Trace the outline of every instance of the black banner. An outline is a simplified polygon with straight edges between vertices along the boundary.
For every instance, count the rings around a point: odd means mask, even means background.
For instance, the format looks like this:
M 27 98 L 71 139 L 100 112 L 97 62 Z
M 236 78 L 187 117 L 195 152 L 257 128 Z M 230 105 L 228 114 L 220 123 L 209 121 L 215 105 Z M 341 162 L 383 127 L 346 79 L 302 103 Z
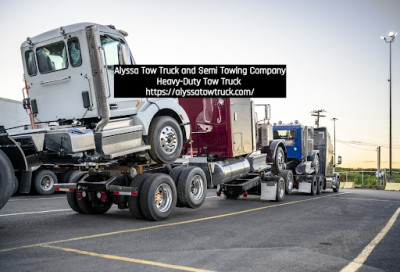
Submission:
M 114 96 L 118 98 L 139 97 L 241 97 L 266 98 L 286 98 L 286 65 L 128 65 L 122 65 L 114 67 Z

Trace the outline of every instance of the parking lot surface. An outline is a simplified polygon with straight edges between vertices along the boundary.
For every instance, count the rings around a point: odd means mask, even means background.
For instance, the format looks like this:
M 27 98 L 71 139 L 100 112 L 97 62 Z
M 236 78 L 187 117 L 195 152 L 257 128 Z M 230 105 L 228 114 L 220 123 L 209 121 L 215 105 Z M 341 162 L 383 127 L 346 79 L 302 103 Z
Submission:
M 118 270 L 139 271 L 356 271 L 400 271 L 400 220 L 398 216 L 400 209 L 400 193 L 368 190 L 341 190 L 338 194 L 328 190 L 318 197 L 296 193 L 287 196 L 283 202 L 263 202 L 256 196 L 231 200 L 216 196 L 215 190 L 209 190 L 204 205 L 198 209 L 176 208 L 168 220 L 157 222 L 135 220 L 127 210 L 118 210 L 116 205 L 105 215 L 86 215 L 73 212 L 69 207 L 64 194 L 48 196 L 17 196 L 12 198 L 0 212 L 0 271 L 114 271 Z

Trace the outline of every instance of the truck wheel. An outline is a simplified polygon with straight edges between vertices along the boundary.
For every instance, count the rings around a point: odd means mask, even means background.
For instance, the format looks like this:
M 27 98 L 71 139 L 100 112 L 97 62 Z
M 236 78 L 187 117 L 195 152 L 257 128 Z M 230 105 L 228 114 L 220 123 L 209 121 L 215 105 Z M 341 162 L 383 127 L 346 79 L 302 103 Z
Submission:
M 340 186 L 340 181 L 339 176 L 335 173 L 333 177 L 335 180 L 336 188 L 332 188 L 335 193 L 339 192 Z
M 54 193 L 55 189 L 54 184 L 58 183 L 57 177 L 55 173 L 51 171 L 46 169 L 42 169 L 35 172 L 33 179 L 33 182 L 36 192 L 40 194 L 41 195 L 49 195 Z
M 187 207 L 193 209 L 198 208 L 204 203 L 206 195 L 207 189 L 207 181 L 206 176 L 204 172 L 200 167 L 188 167 L 183 170 L 179 178 L 178 187 L 177 189 L 178 193 L 178 198 L 181 203 Z
M 183 142 L 182 132 L 180 127 L 176 120 L 169 116 L 161 116 L 155 118 L 152 122 L 149 129 L 149 143 L 151 146 L 150 152 L 150 156 L 156 161 L 163 163 L 171 163 L 175 161 L 180 155 L 182 150 Z
M 283 148 L 280 146 L 279 145 L 276 151 L 275 159 L 272 165 L 271 169 L 272 173 L 277 175 L 282 172 L 285 168 L 285 154 Z
M 113 203 L 109 201 L 106 201 L 105 203 L 98 201 L 99 202 L 94 202 L 89 200 L 88 196 L 85 197 L 81 199 L 77 199 L 77 203 L 79 208 L 83 213 L 88 214 L 103 214 L 107 212 L 111 207 Z
M 276 202 L 282 202 L 285 196 L 285 182 L 284 178 L 280 177 L 277 183 L 276 200 Z
M 313 175 L 311 179 L 311 190 L 310 194 L 312 195 L 316 195 L 317 194 L 317 190 L 318 184 L 317 179 L 315 175 Z
M 331 188 L 334 190 L 332 191 L 336 193 L 339 192 L 340 184 L 340 183 L 339 181 L 337 184 L 337 187 L 335 188 Z
M 1 150 L 0 151 L 0 209 L 6 204 L 10 197 L 12 192 L 13 180 L 14 174 L 13 167 L 10 161 L 5 153 Z
M 224 193 L 224 194 L 227 199 L 236 199 L 241 195 L 238 193 L 234 192 L 227 190 L 226 190 L 222 192 Z
M 293 172 L 289 170 L 284 170 L 278 175 L 284 178 L 285 182 L 285 190 L 286 194 L 290 195 L 292 193 L 294 180 Z
M 316 194 L 318 195 L 322 194 L 323 188 L 323 183 L 322 185 L 323 179 L 321 176 L 318 176 L 317 179 L 317 190 Z
M 19 182 L 16 176 L 14 174 L 13 179 L 13 187 L 12 191 L 11 196 L 13 196 L 18 192 L 19 186 Z
M 71 170 L 66 173 L 65 174 L 63 178 L 63 183 L 77 183 L 85 174 L 86 173 L 79 170 Z M 83 213 L 83 212 L 79 207 L 77 201 L 77 199 L 76 190 L 73 192 L 68 192 L 66 193 L 67 201 L 71 209 L 79 213 Z
M 59 183 L 69 183 L 71 179 L 72 175 L 76 175 L 79 171 L 80 172 L 82 171 L 75 169 L 71 169 L 73 170 L 69 170 L 61 174 L 58 179 Z
M 178 192 L 178 185 L 180 176 L 183 170 L 186 169 L 186 166 L 182 166 L 184 165 L 173 168 L 172 170 L 169 174 L 173 180 Z M 179 199 L 179 197 L 178 196 L 176 207 L 185 207 L 185 206 Z
M 154 174 L 149 177 L 144 183 L 141 190 L 140 196 L 140 206 L 143 214 L 146 219 L 154 221 L 157 221 L 165 219 L 171 214 L 174 209 L 176 205 L 177 198 L 177 194 L 175 185 L 171 177 L 165 174 Z
M 134 178 L 130 184 L 131 187 L 135 187 L 137 188 L 138 196 L 130 196 L 127 201 L 128 203 L 128 207 L 130 212 L 136 219 L 140 219 L 140 220 L 144 219 L 140 206 L 140 198 L 141 190 L 143 183 L 153 174 L 146 173 L 144 174 L 140 174 L 134 177 Z

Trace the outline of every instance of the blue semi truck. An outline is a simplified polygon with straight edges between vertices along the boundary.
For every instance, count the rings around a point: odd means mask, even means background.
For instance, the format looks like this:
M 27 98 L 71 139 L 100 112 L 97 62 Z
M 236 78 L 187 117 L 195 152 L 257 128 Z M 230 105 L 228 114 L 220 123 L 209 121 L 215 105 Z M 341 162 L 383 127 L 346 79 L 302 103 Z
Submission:
M 286 192 L 290 194 L 292 189 L 296 188 L 300 192 L 309 193 L 313 195 L 322 193 L 324 189 L 332 188 L 334 192 L 338 192 L 340 185 L 339 174 L 334 172 L 334 160 L 333 147 L 329 133 L 325 127 L 316 128 L 309 126 L 303 126 L 297 122 L 294 124 L 281 124 L 273 126 L 274 139 L 279 139 L 284 140 L 286 151 L 286 169 L 282 173 L 286 179 L 292 179 L 293 183 L 286 188 Z M 338 164 L 342 163 L 340 155 L 338 159 Z

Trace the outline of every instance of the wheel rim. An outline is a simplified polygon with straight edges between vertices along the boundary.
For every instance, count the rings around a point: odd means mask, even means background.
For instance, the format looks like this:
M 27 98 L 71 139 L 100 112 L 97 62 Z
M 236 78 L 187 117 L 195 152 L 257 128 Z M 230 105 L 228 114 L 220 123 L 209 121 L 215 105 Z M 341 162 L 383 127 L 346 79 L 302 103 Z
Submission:
M 177 134 L 174 128 L 170 126 L 165 126 L 161 131 L 160 135 L 160 139 L 161 147 L 165 153 L 169 154 L 174 153 L 178 146 L 178 143 Z
M 279 182 L 279 189 L 278 187 L 280 199 L 282 199 L 284 197 L 285 193 L 285 189 L 284 182 Z
M 284 155 L 282 150 L 280 149 L 278 152 L 276 160 L 278 169 L 281 171 L 283 169 L 284 161 Z
M 290 179 L 287 186 L 289 191 L 291 191 L 293 188 L 293 179 Z
M 172 202 L 172 192 L 171 188 L 168 184 L 164 183 L 159 185 L 155 193 L 155 201 L 156 207 L 160 212 L 164 212 L 168 211 L 171 206 Z
M 54 184 L 54 180 L 51 176 L 47 175 L 43 176 L 40 182 L 40 184 L 41 188 L 45 191 L 49 191 L 53 188 Z
M 192 179 L 190 185 L 190 193 L 192 197 L 194 200 L 198 200 L 202 198 L 204 190 L 204 183 L 203 178 L 199 175 L 195 175 Z

